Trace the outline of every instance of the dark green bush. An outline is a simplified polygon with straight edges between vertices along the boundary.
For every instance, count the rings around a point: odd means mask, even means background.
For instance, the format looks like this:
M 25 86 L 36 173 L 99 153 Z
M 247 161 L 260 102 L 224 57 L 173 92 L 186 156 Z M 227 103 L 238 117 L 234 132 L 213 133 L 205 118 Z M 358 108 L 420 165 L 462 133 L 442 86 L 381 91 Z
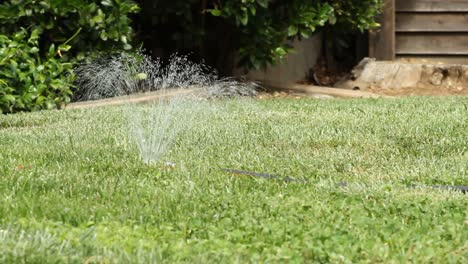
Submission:
M 5 113 L 10 113 L 18 111 L 26 111 L 44 109 L 51 109 L 62 105 L 69 102 L 72 94 L 71 89 L 71 84 L 73 79 L 72 64 L 61 59 L 58 53 L 63 53 L 70 49 L 70 45 L 64 44 L 57 47 L 53 43 L 46 52 L 44 56 L 40 56 L 41 51 L 38 46 L 39 30 L 34 30 L 30 35 L 25 29 L 14 34 L 11 39 L 4 35 L 0 35 L 0 112 Z
M 180 50 L 186 49 L 201 54 L 203 59 L 215 52 L 218 58 L 211 61 L 212 65 L 219 69 L 229 58 L 229 53 L 236 53 L 240 58 L 240 65 L 249 68 L 262 68 L 274 63 L 292 50 L 287 41 L 296 38 L 307 37 L 328 26 L 332 26 L 347 31 L 361 31 L 378 26 L 375 20 L 376 15 L 380 12 L 383 0 L 275 0 L 180 0 L 164 1 L 140 0 L 144 12 L 143 21 L 147 29 L 156 29 L 153 33 L 153 41 L 158 45 L 168 47 L 176 47 Z M 164 31 L 164 35 L 157 34 Z M 171 28 L 170 32 L 164 29 Z
M 39 31 L 39 43 L 41 47 L 48 47 L 53 43 L 60 43 L 65 41 L 71 37 L 78 29 L 82 29 L 79 35 L 70 42 L 74 48 L 70 55 L 77 56 L 84 56 L 86 52 L 98 50 L 123 49 L 130 49 L 133 32 L 129 15 L 138 11 L 140 7 L 131 0 L 104 0 L 100 1 L 90 0 L 50 0 L 46 1 L 34 0 L 5 0 L 0 5 L 0 31 L 4 34 L 12 34 L 20 30 L 20 28 L 25 28 Z
M 5 0 L 0 2 L 0 73 L 0 110 L 4 113 L 54 108 L 70 101 L 73 78 L 72 68 L 74 63 L 86 58 L 89 53 L 108 50 L 131 49 L 133 30 L 131 26 L 130 14 L 137 12 L 140 7 L 132 0 L 104 0 L 100 1 L 86 0 Z M 60 43 L 64 45 L 55 46 Z
M 327 25 L 335 26 L 348 31 L 357 30 L 362 31 L 379 25 L 375 21 L 376 16 L 381 10 L 382 0 L 295 0 L 285 1 L 263 0 L 251 0 L 233 1 L 221 1 L 219 5 L 215 4 L 210 13 L 215 16 L 221 16 L 235 24 L 240 33 L 239 38 L 240 43 L 239 52 L 241 63 L 249 68 L 264 68 L 269 64 L 273 64 L 293 49 L 284 40 L 299 37 L 307 37 Z

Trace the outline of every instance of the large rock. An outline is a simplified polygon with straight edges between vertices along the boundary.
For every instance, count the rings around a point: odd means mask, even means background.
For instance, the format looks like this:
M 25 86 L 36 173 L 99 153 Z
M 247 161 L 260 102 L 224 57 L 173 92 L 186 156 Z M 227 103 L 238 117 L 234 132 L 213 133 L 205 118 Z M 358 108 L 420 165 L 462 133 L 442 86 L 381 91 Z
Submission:
M 413 88 L 426 89 L 463 89 L 468 88 L 468 65 L 442 64 L 400 61 L 376 61 L 373 59 L 366 58 L 355 67 L 350 76 L 334 85 L 335 87 L 364 90 Z

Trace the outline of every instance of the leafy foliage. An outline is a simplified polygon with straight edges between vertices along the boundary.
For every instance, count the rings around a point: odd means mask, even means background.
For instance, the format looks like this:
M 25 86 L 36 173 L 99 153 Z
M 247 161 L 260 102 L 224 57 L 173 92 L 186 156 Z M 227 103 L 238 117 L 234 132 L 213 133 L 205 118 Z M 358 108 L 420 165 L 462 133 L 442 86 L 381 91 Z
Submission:
M 284 40 L 299 37 L 308 37 L 318 30 L 326 25 L 336 25 L 347 30 L 362 30 L 378 26 L 374 19 L 380 9 L 382 0 L 355 0 L 351 1 L 331 0 L 320 0 L 310 1 L 302 0 L 282 1 L 260 0 L 245 0 L 243 1 L 227 1 L 211 10 L 211 15 L 221 16 L 233 22 L 240 29 L 240 49 L 241 63 L 252 68 L 262 68 L 274 63 L 278 58 L 282 58 L 292 49 Z
M 74 63 L 87 57 L 90 52 L 120 49 L 132 49 L 131 45 L 133 30 L 130 25 L 130 14 L 137 12 L 140 8 L 131 0 L 69 0 L 65 1 L 57 0 L 42 1 L 34 0 L 7 0 L 0 3 L 0 32 L 5 35 L 0 35 L 0 108 L 2 112 L 13 112 L 26 110 L 49 109 L 70 101 L 73 77 L 72 68 Z M 57 47 L 56 43 L 64 43 Z
M 28 28 L 39 31 L 39 45 L 47 47 L 54 42 L 63 42 L 70 38 L 80 27 L 82 29 L 81 33 L 69 43 L 74 47 L 73 55 L 85 56 L 83 52 L 87 52 L 93 50 L 103 50 L 113 48 L 118 48 L 131 49 L 130 43 L 132 36 L 132 31 L 129 15 L 138 11 L 138 6 L 131 0 L 105 0 L 101 1 L 87 0 L 69 0 L 65 1 L 57 0 L 44 1 L 30 0 L 6 0 L 0 6 L 0 32 L 11 33 L 17 32 L 21 28 Z
M 72 64 L 63 60 L 58 55 L 69 50 L 72 47 L 65 43 L 57 47 L 53 43 L 46 52 L 42 59 L 40 55 L 41 51 L 38 46 L 39 30 L 34 30 L 30 35 L 25 29 L 14 34 L 12 38 L 0 34 L 0 113 L 9 113 L 19 111 L 29 110 L 50 109 L 59 106 L 63 103 L 69 103 L 71 96 L 71 83 L 73 79 Z
M 362 31 L 380 26 L 375 20 L 376 16 L 380 13 L 383 6 L 383 0 L 349 0 L 345 1 L 337 0 L 331 0 L 329 1 L 335 12 L 336 21 L 336 25 L 343 30 L 357 30 Z

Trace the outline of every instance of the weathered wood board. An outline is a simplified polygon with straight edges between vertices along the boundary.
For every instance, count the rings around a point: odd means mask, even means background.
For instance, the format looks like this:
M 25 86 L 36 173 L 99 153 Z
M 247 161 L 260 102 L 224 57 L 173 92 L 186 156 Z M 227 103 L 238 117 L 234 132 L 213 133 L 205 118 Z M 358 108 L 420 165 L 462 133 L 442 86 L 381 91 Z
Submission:
M 411 12 L 415 11 L 422 12 L 468 12 L 468 1 L 464 0 L 396 0 L 396 12 Z
M 383 12 L 378 19 L 382 26 L 378 29 L 369 33 L 369 56 L 376 58 L 379 60 L 393 60 L 395 57 L 395 4 L 394 0 L 386 0 Z
M 396 53 L 400 55 L 403 54 L 420 54 L 433 55 L 437 54 L 452 55 L 468 55 L 468 33 L 458 34 L 437 33 L 433 34 L 421 33 L 413 33 L 409 34 L 397 34 L 396 39 Z
M 398 13 L 396 17 L 396 31 L 399 32 L 468 32 L 468 12 L 466 13 Z
M 468 64 L 468 0 L 385 0 L 385 7 L 381 21 L 382 27 L 378 33 L 370 32 L 370 42 L 369 55 L 380 60 L 389 60 L 397 58 L 408 58 L 410 59 L 421 58 L 433 59 L 442 62 Z

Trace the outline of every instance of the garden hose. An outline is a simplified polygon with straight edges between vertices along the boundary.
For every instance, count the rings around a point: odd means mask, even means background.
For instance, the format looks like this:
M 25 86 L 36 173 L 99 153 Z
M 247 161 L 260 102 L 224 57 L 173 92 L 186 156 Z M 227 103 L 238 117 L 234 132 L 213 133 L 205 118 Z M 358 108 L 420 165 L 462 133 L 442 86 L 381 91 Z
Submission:
M 248 171 L 234 169 L 222 168 L 223 171 L 228 172 L 233 174 L 244 175 L 259 178 L 270 179 L 281 180 L 287 182 L 308 182 L 308 179 L 297 179 L 289 177 L 281 177 L 265 173 L 260 173 Z M 407 185 L 408 188 L 414 188 L 429 187 L 435 189 L 451 191 L 459 191 L 465 194 L 468 192 L 468 186 L 443 185 L 420 186 L 416 185 Z M 343 187 L 349 186 L 347 182 L 340 182 L 336 185 Z

